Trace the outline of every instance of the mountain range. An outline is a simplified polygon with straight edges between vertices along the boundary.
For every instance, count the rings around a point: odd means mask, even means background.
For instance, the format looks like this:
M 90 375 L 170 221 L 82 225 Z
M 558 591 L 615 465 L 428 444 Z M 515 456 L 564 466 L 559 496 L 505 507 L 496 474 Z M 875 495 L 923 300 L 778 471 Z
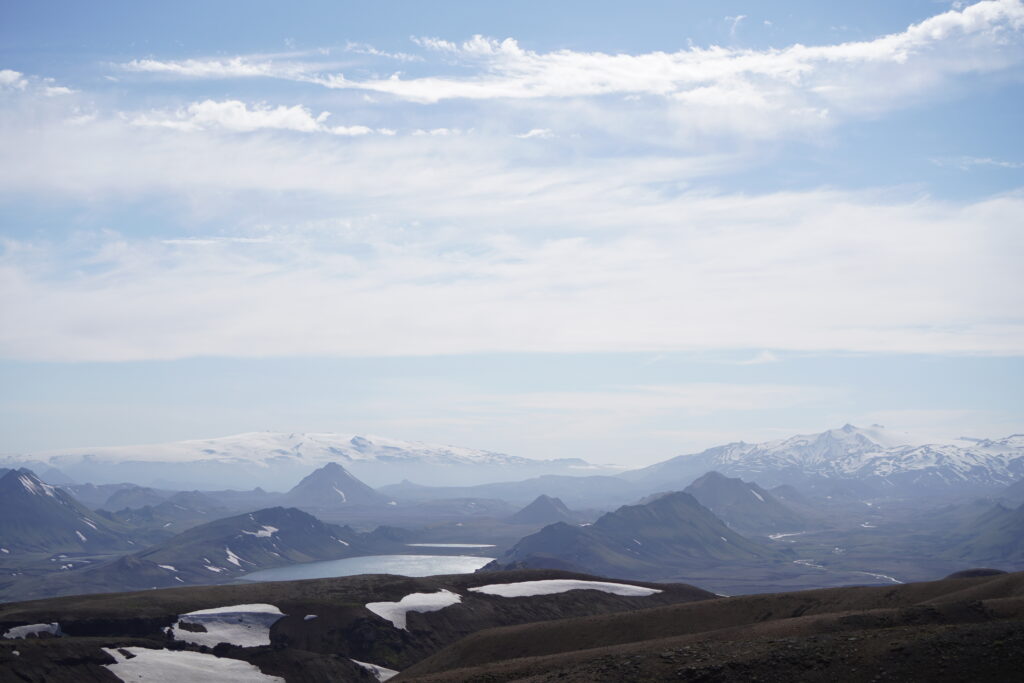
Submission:
M 864 429 L 849 424 L 817 434 L 802 435 L 756 444 L 737 442 L 714 447 L 699 453 L 679 456 L 641 469 L 623 473 L 622 478 L 639 485 L 681 489 L 703 473 L 713 470 L 726 475 L 755 479 L 763 486 L 794 484 L 808 489 L 847 485 L 860 486 L 864 492 L 906 496 L 939 494 L 952 491 L 991 491 L 1024 478 L 1024 435 L 1012 435 L 998 440 L 962 438 L 953 443 L 911 443 L 911 437 L 875 425 Z
M 143 550 L 106 561 L 73 567 L 73 571 L 53 573 L 29 579 L 6 591 L 0 584 L 0 599 L 15 594 L 21 598 L 83 593 L 108 592 L 163 587 L 225 583 L 257 570 L 290 564 L 339 558 L 360 554 L 356 546 L 361 535 L 349 528 L 325 523 L 298 509 L 275 507 L 220 519 L 193 527 Z
M 19 456 L 8 456 L 0 465 L 28 466 L 35 470 L 55 468 L 75 480 L 97 484 L 129 481 L 156 488 L 181 489 L 220 487 L 237 489 L 257 486 L 273 490 L 291 487 L 312 469 L 330 462 L 342 464 L 360 478 L 375 486 L 410 478 L 426 484 L 447 484 L 468 485 L 554 473 L 584 473 L 603 470 L 580 459 L 537 460 L 477 449 L 426 444 L 373 436 L 254 432 L 225 437 L 146 445 L 66 449 Z
M 710 470 L 755 481 L 767 488 L 791 483 L 805 490 L 847 491 L 857 495 L 942 495 L 948 492 L 988 492 L 1024 479 L 1024 434 L 995 439 L 963 438 L 947 442 L 923 440 L 876 425 L 864 429 L 848 424 L 840 428 L 761 443 L 733 442 L 629 471 L 595 465 L 579 459 L 537 460 L 482 450 L 340 434 L 293 434 L 261 432 L 218 438 L 141 446 L 74 449 L 8 457 L 0 465 L 19 466 L 29 463 L 34 471 L 46 470 L 98 485 L 127 481 L 157 489 L 172 490 L 218 487 L 238 489 L 260 486 L 275 492 L 291 487 L 312 470 L 333 461 L 372 486 L 390 485 L 381 494 L 410 499 L 470 497 L 499 498 L 524 504 L 541 494 L 558 496 L 573 507 L 591 507 L 598 496 L 607 497 L 606 509 L 657 491 L 681 490 Z

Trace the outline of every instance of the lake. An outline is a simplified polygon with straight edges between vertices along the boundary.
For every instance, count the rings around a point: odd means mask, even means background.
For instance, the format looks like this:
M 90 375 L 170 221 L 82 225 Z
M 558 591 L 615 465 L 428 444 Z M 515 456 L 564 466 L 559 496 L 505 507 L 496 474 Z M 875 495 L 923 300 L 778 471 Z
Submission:
M 460 555 L 378 555 L 305 563 L 256 571 L 241 578 L 250 581 L 281 581 L 348 576 L 363 574 L 393 574 L 416 577 L 443 574 L 472 573 L 495 558 Z

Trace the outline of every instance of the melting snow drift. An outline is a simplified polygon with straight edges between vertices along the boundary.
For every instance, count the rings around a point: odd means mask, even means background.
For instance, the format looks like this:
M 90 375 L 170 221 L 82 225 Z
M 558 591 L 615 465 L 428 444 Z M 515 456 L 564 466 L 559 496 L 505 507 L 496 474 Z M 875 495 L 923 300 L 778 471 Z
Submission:
M 201 681 L 205 683 L 285 683 L 283 678 L 264 674 L 255 666 L 245 661 L 218 657 L 213 655 L 188 651 L 157 650 L 139 647 L 104 648 L 105 652 L 115 658 L 116 664 L 104 665 L 122 681 L 136 683 L 177 683 L 181 681 Z
M 351 659 L 352 662 L 368 670 L 380 681 L 384 682 L 395 676 L 400 672 L 373 664 L 362 662 L 357 660 Z
M 454 604 L 461 602 L 461 596 L 448 590 L 443 589 L 436 593 L 415 593 L 407 595 L 397 602 L 373 602 L 365 605 L 368 610 L 389 621 L 397 628 L 406 630 L 406 616 L 409 611 L 424 612 L 437 611 Z
M 270 644 L 270 627 L 284 615 L 276 606 L 267 604 L 245 604 L 196 611 L 181 615 L 178 622 L 169 629 L 174 639 L 198 645 L 213 647 L 222 642 L 244 647 L 256 647 Z M 181 624 L 197 625 L 205 628 L 205 632 L 188 631 Z
M 662 592 L 661 590 L 632 585 L 607 582 L 561 579 L 498 584 L 492 584 L 468 589 L 471 591 L 503 597 L 522 597 L 557 594 L 573 590 L 596 590 L 623 596 L 643 597 Z

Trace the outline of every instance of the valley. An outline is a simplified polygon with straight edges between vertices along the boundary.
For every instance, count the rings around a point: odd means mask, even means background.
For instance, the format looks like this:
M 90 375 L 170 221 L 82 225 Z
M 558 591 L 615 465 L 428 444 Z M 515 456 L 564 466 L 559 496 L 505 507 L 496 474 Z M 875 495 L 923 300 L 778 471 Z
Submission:
M 308 675 L 365 681 L 403 671 L 397 679 L 460 680 L 444 668 L 484 667 L 488 676 L 522 675 L 522 665 L 480 660 L 458 648 L 496 627 L 533 630 L 544 620 L 603 619 L 679 599 L 790 601 L 794 591 L 909 590 L 974 567 L 986 578 L 1024 569 L 1024 507 L 1016 481 L 979 490 L 976 480 L 952 479 L 929 496 L 907 495 L 901 485 L 877 487 L 874 476 L 793 475 L 792 461 L 817 443 L 818 458 L 843 460 L 868 450 L 866 434 L 847 428 L 787 441 L 796 452 L 780 456 L 779 445 L 771 446 L 776 469 L 758 475 L 774 487 L 711 469 L 686 480 L 678 478 L 679 458 L 664 463 L 675 473 L 647 480 L 643 469 L 618 475 L 546 476 L 441 488 L 405 482 L 373 489 L 338 462 L 327 462 L 304 476 L 288 491 L 213 489 L 174 490 L 132 483 L 49 483 L 27 468 L 9 469 L 1 477 L 0 627 L 17 630 L 59 622 L 62 637 L 27 644 L 15 668 L 54 681 L 74 671 L 52 665 L 55 652 L 76 652 L 77 673 L 106 680 L 104 672 L 187 669 L 194 662 L 152 652 L 188 652 L 246 663 L 265 675 L 305 681 Z M 695 634 L 671 629 L 657 634 L 629 621 L 643 643 L 677 638 L 650 661 L 648 645 L 611 639 L 606 653 L 580 655 L 570 641 L 565 654 L 523 646 L 529 666 L 558 667 L 581 679 L 613 680 L 627 650 L 642 672 L 683 657 L 702 670 L 686 653 Z M 232 646 L 217 644 L 204 613 L 224 603 L 269 605 L 265 611 L 237 617 L 264 635 Z M 938 636 L 929 617 L 922 624 L 899 615 L 867 618 L 862 625 L 887 629 L 909 643 Z M 966 618 L 959 627 L 968 639 L 1018 618 L 1013 606 Z M 404 605 L 407 597 L 417 607 L 383 630 L 356 605 Z M 1002 450 L 995 473 L 1013 471 L 1024 458 L 1024 449 Z M 612 584 L 621 596 L 577 599 L 594 581 Z M 756 628 L 742 647 L 744 661 L 766 657 Z M 499 597 L 480 597 L 480 592 L 508 593 L 530 609 L 508 611 Z M 809 641 L 797 634 L 794 647 L 812 652 L 830 640 Z M 736 657 L 728 638 L 713 657 L 724 662 Z M 529 596 L 546 585 L 565 597 Z M 178 617 L 171 636 L 157 634 Z M 328 651 L 344 653 L 347 659 L 324 658 Z M 963 619 L 939 609 L 940 620 Z M 797 609 L 790 618 L 795 626 L 805 616 Z M 141 608 L 149 600 L 163 609 Z M 62 473 L 45 470 L 54 482 Z

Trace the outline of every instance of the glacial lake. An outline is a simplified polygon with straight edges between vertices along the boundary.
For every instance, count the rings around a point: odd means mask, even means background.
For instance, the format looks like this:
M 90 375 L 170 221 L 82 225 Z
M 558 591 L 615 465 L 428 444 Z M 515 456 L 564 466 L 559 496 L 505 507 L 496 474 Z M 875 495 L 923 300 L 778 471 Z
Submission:
M 268 569 L 254 572 L 243 577 L 246 581 L 281 581 L 349 576 L 361 574 L 394 574 L 414 577 L 444 574 L 471 573 L 484 566 L 494 558 L 460 555 L 376 555 L 306 563 Z

